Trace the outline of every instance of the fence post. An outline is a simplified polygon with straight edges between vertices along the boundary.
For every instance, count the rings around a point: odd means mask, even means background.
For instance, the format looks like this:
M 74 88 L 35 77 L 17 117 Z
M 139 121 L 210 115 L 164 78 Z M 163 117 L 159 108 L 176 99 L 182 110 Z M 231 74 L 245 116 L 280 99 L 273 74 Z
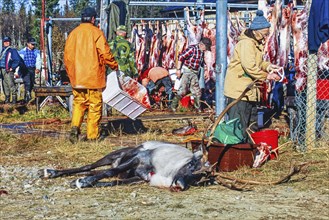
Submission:
M 308 57 L 308 63 L 307 84 L 306 111 L 306 133 L 305 142 L 307 149 L 311 149 L 315 147 L 316 133 L 316 92 L 317 70 L 317 54 L 315 53 L 310 53 Z

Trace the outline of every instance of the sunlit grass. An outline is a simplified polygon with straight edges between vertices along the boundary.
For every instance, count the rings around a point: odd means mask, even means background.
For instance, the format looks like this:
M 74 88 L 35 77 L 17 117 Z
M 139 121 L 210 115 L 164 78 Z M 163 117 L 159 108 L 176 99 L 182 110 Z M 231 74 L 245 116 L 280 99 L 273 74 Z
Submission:
M 176 136 L 172 134 L 172 129 L 182 127 L 187 125 L 189 121 L 180 119 L 157 121 L 148 120 L 141 122 L 148 130 L 143 133 L 131 134 L 127 135 L 120 128 L 110 134 L 104 141 L 99 143 L 81 142 L 77 144 L 71 144 L 68 140 L 67 136 L 70 126 L 70 116 L 67 110 L 59 105 L 47 105 L 42 108 L 40 112 L 36 113 L 34 105 L 30 105 L 24 115 L 15 109 L 10 112 L 3 111 L 0 115 L 0 123 L 41 122 L 38 124 L 31 125 L 33 129 L 37 129 L 45 132 L 45 134 L 16 134 L 6 130 L 0 130 L 0 157 L 1 164 L 8 164 L 17 163 L 29 166 L 33 164 L 41 167 L 46 166 L 51 166 L 60 168 L 81 166 L 96 161 L 112 151 L 127 146 L 136 146 L 145 141 L 151 140 L 166 141 L 183 145 L 189 139 L 201 139 L 204 131 L 209 123 L 209 119 L 193 119 L 193 123 L 197 125 L 199 132 L 191 136 Z M 279 142 L 279 157 L 275 160 L 270 160 L 261 167 L 253 170 L 249 167 L 242 167 L 237 171 L 226 173 L 225 174 L 238 179 L 242 179 L 267 182 L 272 182 L 277 180 L 286 175 L 293 163 L 308 163 L 307 167 L 299 174 L 293 177 L 289 183 L 301 189 L 319 189 L 329 185 L 329 147 L 324 143 L 322 148 L 309 149 L 307 152 L 297 152 L 293 143 L 287 137 L 280 137 Z M 47 135 L 46 131 L 57 131 L 59 136 L 53 137 Z M 157 112 L 146 112 L 145 115 L 151 115 L 162 114 Z M 85 123 L 83 123 L 82 132 L 85 132 Z M 111 114 L 118 115 L 114 110 Z

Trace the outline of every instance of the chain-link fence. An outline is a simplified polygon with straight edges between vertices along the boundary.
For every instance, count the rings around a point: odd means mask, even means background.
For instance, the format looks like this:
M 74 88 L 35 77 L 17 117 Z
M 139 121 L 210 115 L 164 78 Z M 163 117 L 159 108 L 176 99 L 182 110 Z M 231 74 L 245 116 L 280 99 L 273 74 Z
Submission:
M 295 94 L 294 106 L 289 107 L 288 110 L 290 121 L 291 137 L 297 144 L 297 149 L 304 151 L 313 147 L 324 147 L 328 145 L 329 141 L 329 53 L 328 48 L 329 42 L 327 42 L 321 46 L 317 54 L 309 54 L 307 60 L 307 67 L 308 71 L 306 76 L 299 76 L 296 72 L 297 79 L 296 84 L 301 83 L 299 88 L 297 87 Z M 301 80 L 297 77 L 303 78 Z M 299 79 L 302 82 L 298 82 Z

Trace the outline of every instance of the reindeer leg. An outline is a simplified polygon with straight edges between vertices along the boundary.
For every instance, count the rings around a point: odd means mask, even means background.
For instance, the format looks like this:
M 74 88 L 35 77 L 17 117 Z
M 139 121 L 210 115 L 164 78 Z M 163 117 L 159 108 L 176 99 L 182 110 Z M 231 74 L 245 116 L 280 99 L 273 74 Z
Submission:
M 93 176 L 89 176 L 75 180 L 69 185 L 73 188 L 84 188 L 97 186 L 97 182 L 102 179 L 116 176 L 121 173 L 127 171 L 131 169 L 135 169 L 139 164 L 140 163 L 140 159 L 138 157 L 134 157 L 122 163 L 118 166 L 114 168 L 109 169 L 99 173 L 99 174 Z
M 118 180 L 109 182 L 96 182 L 94 185 L 94 187 L 110 187 L 114 186 L 121 185 L 136 184 L 145 182 L 144 180 L 137 176 L 131 178 Z
M 120 159 L 125 155 L 133 149 L 131 148 L 124 148 L 117 151 L 115 151 L 107 155 L 94 163 L 77 168 L 73 168 L 61 170 L 49 169 L 42 169 L 38 171 L 38 174 L 40 178 L 55 178 L 63 176 L 67 176 L 78 173 L 89 171 L 96 168 L 103 166 L 110 165 L 116 161 Z

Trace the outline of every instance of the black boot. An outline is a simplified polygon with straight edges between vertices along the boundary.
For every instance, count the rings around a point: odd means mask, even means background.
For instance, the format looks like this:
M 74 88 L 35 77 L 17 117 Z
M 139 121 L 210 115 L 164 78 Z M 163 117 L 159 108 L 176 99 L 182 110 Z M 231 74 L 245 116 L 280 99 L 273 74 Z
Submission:
M 202 111 L 201 107 L 200 98 L 199 97 L 195 97 L 194 100 L 194 107 L 197 113 L 201 113 Z
M 10 102 L 10 96 L 5 96 L 5 100 L 4 103 L 6 104 Z
M 24 100 L 26 104 L 30 102 L 29 101 L 31 100 L 31 94 L 28 90 L 25 94 Z
M 10 103 L 15 104 L 17 103 L 17 97 L 18 96 L 14 95 L 12 97 L 12 102 Z
M 79 133 L 79 128 L 75 126 L 74 125 L 71 129 L 69 137 L 69 141 L 73 144 L 77 143 L 79 139 L 79 135 L 80 131 Z
M 181 101 L 181 96 L 177 95 L 172 99 L 171 106 L 171 110 L 174 112 L 176 112 L 177 108 L 179 104 L 180 99 Z
M 171 108 L 171 104 L 174 97 L 174 94 L 172 93 L 170 94 L 168 94 L 167 97 L 167 108 L 170 109 Z

